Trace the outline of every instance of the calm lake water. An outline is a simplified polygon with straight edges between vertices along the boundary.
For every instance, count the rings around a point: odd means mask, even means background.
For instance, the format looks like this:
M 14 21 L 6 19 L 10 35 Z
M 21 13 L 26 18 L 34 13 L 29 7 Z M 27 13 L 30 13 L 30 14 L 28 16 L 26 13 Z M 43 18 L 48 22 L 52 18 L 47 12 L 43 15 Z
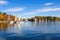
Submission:
M 22 22 L 20 23 L 13 24 L 5 23 L 0 23 L 0 40 L 60 40 L 60 22 Z

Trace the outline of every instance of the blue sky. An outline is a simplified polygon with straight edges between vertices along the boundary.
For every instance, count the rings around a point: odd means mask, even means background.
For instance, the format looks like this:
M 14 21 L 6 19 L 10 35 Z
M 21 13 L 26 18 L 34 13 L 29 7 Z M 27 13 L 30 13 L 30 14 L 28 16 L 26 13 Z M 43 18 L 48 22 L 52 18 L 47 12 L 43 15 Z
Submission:
M 6 12 L 8 14 L 14 15 L 18 17 L 21 17 L 21 14 L 23 18 L 30 18 L 36 16 L 56 16 L 60 17 L 60 1 L 58 0 L 0 0 L 0 11 L 2 12 Z

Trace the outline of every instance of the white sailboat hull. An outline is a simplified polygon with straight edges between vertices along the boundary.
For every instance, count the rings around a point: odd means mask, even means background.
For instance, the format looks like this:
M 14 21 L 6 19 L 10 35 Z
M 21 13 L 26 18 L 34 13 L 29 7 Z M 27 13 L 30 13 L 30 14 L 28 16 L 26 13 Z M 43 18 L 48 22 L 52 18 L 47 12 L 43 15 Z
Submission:
M 14 22 L 15 21 L 10 21 L 10 24 L 13 24 Z

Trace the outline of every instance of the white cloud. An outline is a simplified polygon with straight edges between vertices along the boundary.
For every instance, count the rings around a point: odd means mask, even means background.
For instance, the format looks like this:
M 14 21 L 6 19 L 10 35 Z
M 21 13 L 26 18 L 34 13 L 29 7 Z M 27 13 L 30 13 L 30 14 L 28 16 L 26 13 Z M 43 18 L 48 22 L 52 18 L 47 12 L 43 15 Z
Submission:
M 48 6 L 54 4 L 52 3 L 45 3 L 44 5 Z
M 35 11 L 37 12 L 45 12 L 56 11 L 60 10 L 60 6 L 59 8 L 49 8 L 39 9 Z
M 8 1 L 6 1 L 0 0 L 0 5 L 3 5 L 8 4 Z
M 48 8 L 38 9 L 32 12 L 29 12 L 24 15 L 35 14 L 45 12 L 52 12 L 59 11 L 60 9 L 60 7 L 56 8 Z
M 15 7 L 17 8 L 12 8 L 4 10 L 2 11 L 5 12 L 19 12 L 24 10 L 26 8 Z

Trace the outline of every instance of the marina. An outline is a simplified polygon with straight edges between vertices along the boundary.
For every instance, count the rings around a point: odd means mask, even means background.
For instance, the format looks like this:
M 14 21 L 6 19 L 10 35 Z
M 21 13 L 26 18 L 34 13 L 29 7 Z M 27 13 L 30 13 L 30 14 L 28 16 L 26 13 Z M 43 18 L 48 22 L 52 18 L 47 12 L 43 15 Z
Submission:
M 60 40 L 60 0 L 0 0 L 0 40 Z

